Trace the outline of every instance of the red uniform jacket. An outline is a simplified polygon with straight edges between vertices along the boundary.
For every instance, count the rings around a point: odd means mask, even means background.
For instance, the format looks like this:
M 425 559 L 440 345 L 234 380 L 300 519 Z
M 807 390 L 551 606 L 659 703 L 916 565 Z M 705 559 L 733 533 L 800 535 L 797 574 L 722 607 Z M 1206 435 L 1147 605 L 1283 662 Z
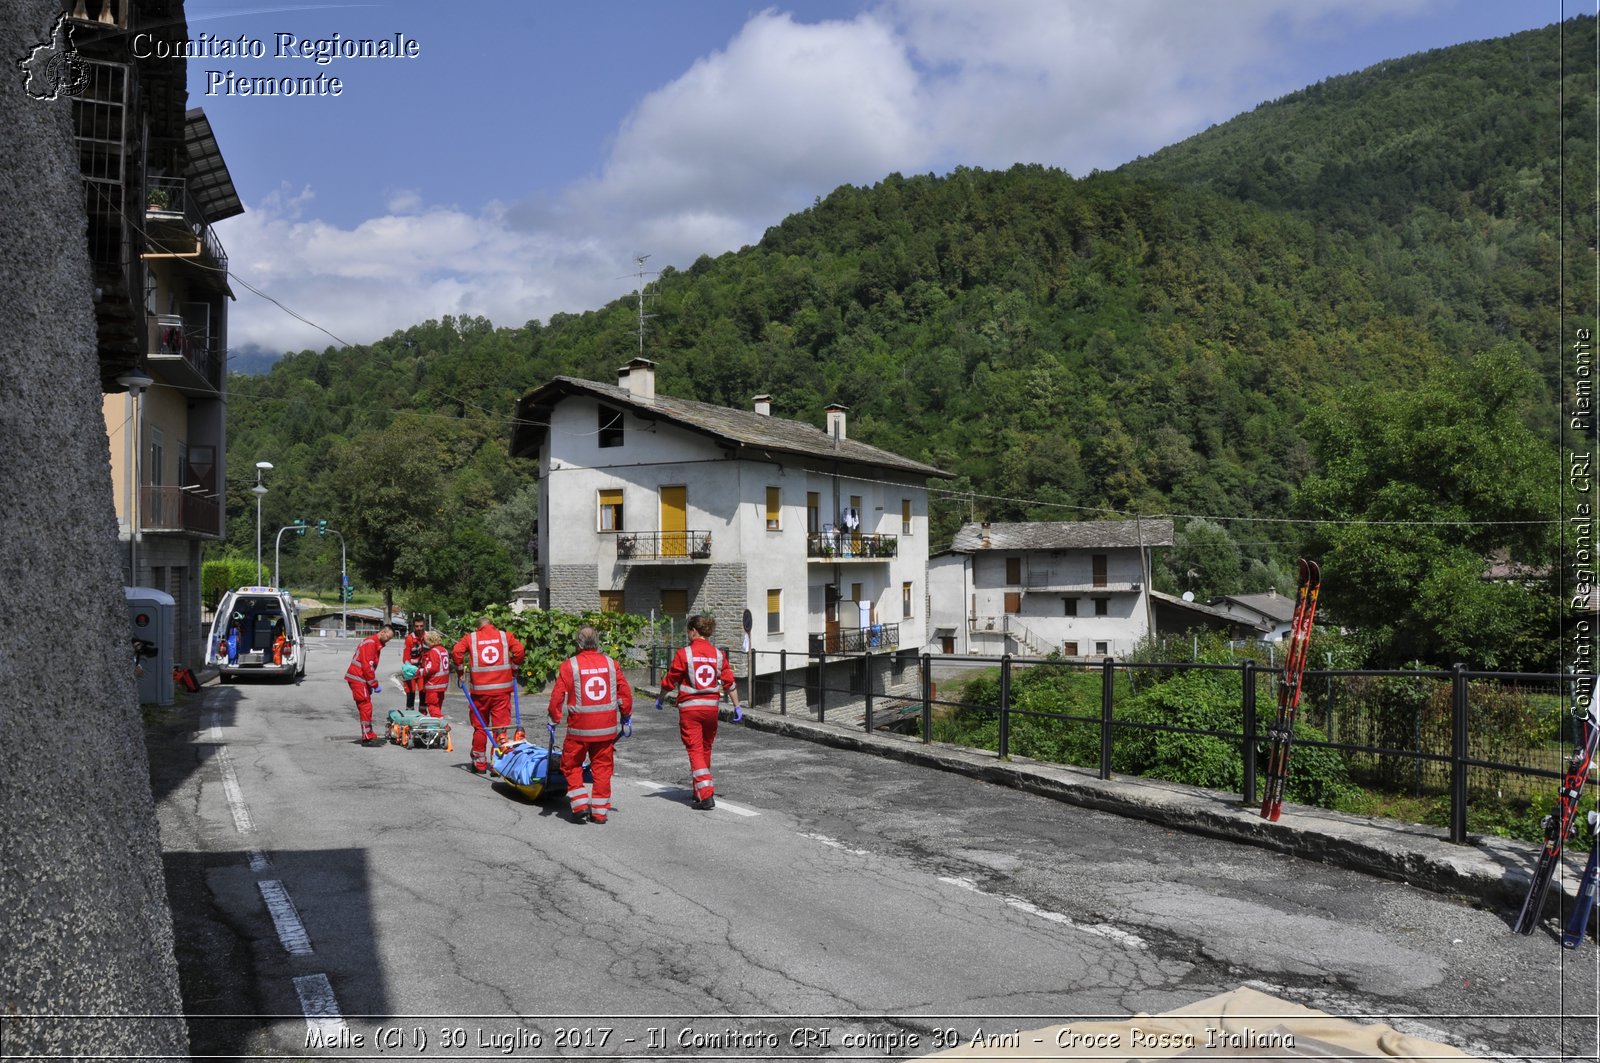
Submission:
M 378 665 L 384 643 L 374 634 L 363 640 L 358 646 L 347 669 L 347 682 L 363 684 L 370 688 L 378 686 Z
M 679 709 L 716 708 L 723 691 L 734 689 L 736 681 L 727 657 L 704 639 L 696 638 L 686 647 L 678 650 L 663 681 L 663 690 L 676 690 Z
M 617 662 L 599 651 L 583 650 L 562 664 L 548 707 L 549 717 L 557 724 L 561 723 L 564 708 L 571 707 L 567 733 L 570 737 L 592 740 L 613 737 L 620 733 L 620 719 L 631 717 L 633 700 L 631 689 Z
M 427 648 L 424 652 L 417 681 L 422 684 L 422 690 L 430 692 L 447 690 L 450 676 L 450 663 L 449 652 L 442 644 Z
M 465 665 L 470 668 L 470 686 L 473 694 L 511 693 L 515 680 L 515 670 L 524 660 L 526 649 L 512 633 L 500 631 L 489 624 L 472 632 L 458 641 L 452 649 L 452 658 L 457 667 Z

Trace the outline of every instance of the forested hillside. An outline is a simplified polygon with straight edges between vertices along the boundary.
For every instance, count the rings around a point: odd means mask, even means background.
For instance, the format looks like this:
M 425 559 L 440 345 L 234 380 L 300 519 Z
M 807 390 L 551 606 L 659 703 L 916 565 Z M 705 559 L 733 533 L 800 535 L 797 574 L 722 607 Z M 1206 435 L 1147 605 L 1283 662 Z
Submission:
M 1532 370 L 1496 401 L 1554 457 L 1563 262 L 1572 299 L 1593 291 L 1593 126 L 1595 18 L 1580 18 L 1536 32 L 1414 56 L 1307 88 L 1122 169 L 1079 178 L 1041 167 L 885 178 L 871 188 L 843 187 L 772 227 L 757 245 L 663 273 L 652 283 L 645 346 L 663 392 L 742 407 L 759 391 L 774 395 L 774 413 L 819 423 L 824 403 L 850 406 L 852 436 L 960 474 L 934 510 L 943 534 L 971 515 L 1001 520 L 1141 513 L 1212 516 L 1194 545 L 1180 540 L 1159 585 L 1205 592 L 1263 588 L 1306 541 L 1306 526 L 1241 521 L 1294 515 L 1296 488 L 1325 467 L 1337 432 L 1311 432 L 1307 416 L 1367 386 L 1426 393 L 1482 355 Z M 468 552 L 496 551 L 495 586 L 525 573 L 533 508 L 529 469 L 505 457 L 513 399 L 557 373 L 608 381 L 638 348 L 632 295 L 596 311 L 506 328 L 475 319 L 423 323 L 369 346 L 288 355 L 264 376 L 230 378 L 231 464 L 238 470 L 265 456 L 276 463 L 267 521 L 328 514 L 361 531 L 363 576 L 437 600 L 457 595 Z M 254 522 L 234 519 L 230 534 L 242 546 Z M 1547 551 L 1548 543 L 1516 539 L 1520 553 Z M 1523 509 L 1551 504 L 1535 490 Z

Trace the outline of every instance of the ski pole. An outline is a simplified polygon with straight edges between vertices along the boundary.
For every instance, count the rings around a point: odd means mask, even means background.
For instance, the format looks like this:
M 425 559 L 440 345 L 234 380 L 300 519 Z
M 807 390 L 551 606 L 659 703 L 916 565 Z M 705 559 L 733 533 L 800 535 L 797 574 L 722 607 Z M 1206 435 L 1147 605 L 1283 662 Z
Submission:
M 1586 815 L 1594 835 L 1589 857 L 1579 888 L 1573 910 L 1563 934 L 1562 944 L 1565 949 L 1576 949 L 1581 945 L 1587 931 L 1589 921 L 1596 898 L 1598 859 L 1600 859 L 1600 812 L 1591 811 Z

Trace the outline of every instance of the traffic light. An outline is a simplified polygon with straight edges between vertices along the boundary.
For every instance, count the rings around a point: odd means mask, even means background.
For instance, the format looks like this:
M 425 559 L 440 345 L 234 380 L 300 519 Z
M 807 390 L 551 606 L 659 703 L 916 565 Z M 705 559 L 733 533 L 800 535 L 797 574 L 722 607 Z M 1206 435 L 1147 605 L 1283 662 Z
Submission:
M 346 585 L 342 588 L 343 594 L 343 601 L 347 603 L 352 602 L 355 589 L 352 585 Z
M 293 523 L 293 526 L 297 535 L 303 535 L 307 529 L 306 521 L 302 518 L 296 518 Z
M 326 519 L 322 519 L 317 521 L 317 529 L 319 537 L 325 536 L 328 530 L 328 523 Z

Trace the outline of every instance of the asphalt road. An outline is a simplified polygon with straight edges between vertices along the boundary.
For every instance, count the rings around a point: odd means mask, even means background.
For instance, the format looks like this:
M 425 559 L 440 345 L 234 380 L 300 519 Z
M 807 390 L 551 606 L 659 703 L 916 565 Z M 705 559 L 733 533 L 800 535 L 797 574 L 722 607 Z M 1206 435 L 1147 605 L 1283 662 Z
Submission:
M 1485 910 L 1362 874 L 1083 809 L 945 773 L 723 724 L 715 750 L 718 809 L 694 812 L 674 714 L 640 704 L 634 736 L 619 745 L 613 821 L 603 826 L 570 822 L 561 798 L 532 803 L 467 771 L 468 723 L 459 691 L 447 698 L 456 751 L 362 747 L 342 674 L 352 643 L 313 643 L 307 679 L 296 685 L 215 682 L 151 725 L 148 743 L 195 1055 L 651 1059 L 916 1056 L 970 1036 L 1173 1008 L 1245 985 L 1342 1016 L 1371 1018 L 1484 1055 L 1587 1058 L 1595 1049 L 1598 949 L 1565 952 L 1549 934 L 1511 935 L 1508 912 Z M 542 734 L 543 697 L 523 702 L 532 735 Z M 403 705 L 403 694 L 385 683 L 378 714 Z

